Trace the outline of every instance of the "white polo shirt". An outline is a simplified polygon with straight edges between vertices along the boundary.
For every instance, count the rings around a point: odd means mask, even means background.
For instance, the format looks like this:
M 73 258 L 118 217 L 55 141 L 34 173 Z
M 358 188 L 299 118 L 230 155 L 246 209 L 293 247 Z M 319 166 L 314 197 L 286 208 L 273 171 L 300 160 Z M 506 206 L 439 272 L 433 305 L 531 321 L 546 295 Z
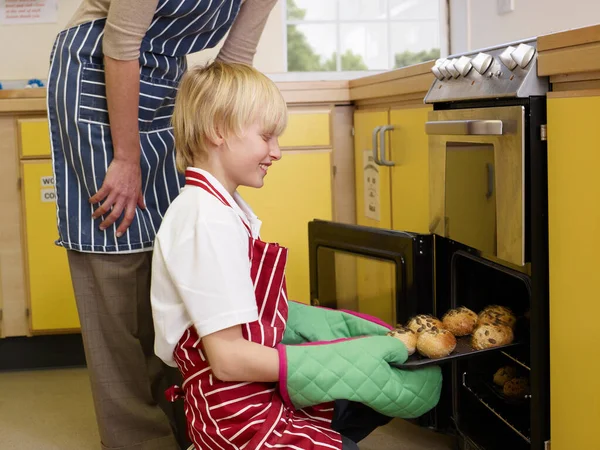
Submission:
M 181 337 L 190 326 L 194 325 L 200 337 L 240 324 L 249 323 L 258 320 L 258 312 L 250 270 L 248 233 L 241 220 L 249 226 L 255 239 L 259 236 L 261 222 L 237 193 L 232 197 L 218 181 L 208 172 L 194 168 L 199 173 L 205 176 L 216 190 L 227 200 L 231 207 L 224 205 L 218 198 L 199 187 L 185 186 L 166 212 L 156 237 L 152 263 L 151 301 L 155 330 L 155 352 L 166 364 L 175 367 L 173 351 Z

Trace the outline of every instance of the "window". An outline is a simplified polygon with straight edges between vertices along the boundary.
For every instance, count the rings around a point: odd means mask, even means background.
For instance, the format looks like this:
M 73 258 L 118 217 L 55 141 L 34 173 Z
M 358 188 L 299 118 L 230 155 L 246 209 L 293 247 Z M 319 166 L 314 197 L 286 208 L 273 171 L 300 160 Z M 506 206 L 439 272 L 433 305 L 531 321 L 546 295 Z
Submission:
M 382 71 L 406 66 L 438 58 L 445 43 L 442 30 L 441 12 L 447 3 L 443 0 L 286 0 L 285 17 L 287 32 L 287 71 L 295 72 Z

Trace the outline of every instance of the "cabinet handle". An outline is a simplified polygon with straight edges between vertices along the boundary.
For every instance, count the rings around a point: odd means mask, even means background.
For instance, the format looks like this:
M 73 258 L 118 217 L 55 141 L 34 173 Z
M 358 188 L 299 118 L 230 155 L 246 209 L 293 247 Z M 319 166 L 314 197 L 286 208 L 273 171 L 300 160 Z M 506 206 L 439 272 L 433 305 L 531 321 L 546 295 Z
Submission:
M 386 131 L 394 130 L 395 126 L 391 125 L 388 125 L 380 127 L 380 133 L 379 137 L 380 141 L 379 151 L 380 157 L 379 165 L 388 166 L 394 166 L 395 164 L 394 162 L 386 160 L 385 155 L 385 135 Z
M 377 144 L 378 146 L 377 136 L 379 132 L 382 127 L 378 126 L 373 129 L 372 136 L 372 150 L 374 162 L 378 165 L 381 165 L 381 163 L 380 160 L 379 162 Z

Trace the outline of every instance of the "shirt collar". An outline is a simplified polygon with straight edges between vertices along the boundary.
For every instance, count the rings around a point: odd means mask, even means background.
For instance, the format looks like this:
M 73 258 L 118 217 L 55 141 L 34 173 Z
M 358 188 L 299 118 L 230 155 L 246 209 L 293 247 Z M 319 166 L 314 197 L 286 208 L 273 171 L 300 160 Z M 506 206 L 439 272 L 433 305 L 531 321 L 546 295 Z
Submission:
M 208 171 L 195 167 L 188 167 L 187 170 L 198 173 L 204 176 L 212 187 L 221 195 L 238 215 L 250 228 L 254 237 L 258 237 L 262 223 L 258 218 L 251 208 L 243 199 L 237 190 L 232 197 L 221 183 Z

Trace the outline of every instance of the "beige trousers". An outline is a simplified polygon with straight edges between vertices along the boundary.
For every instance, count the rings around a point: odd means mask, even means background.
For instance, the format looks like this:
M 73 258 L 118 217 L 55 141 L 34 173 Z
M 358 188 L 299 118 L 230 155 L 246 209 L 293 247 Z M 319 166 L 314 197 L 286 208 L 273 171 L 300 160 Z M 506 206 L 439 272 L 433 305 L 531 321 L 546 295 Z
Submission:
M 96 254 L 67 251 L 79 316 L 101 443 L 104 450 L 175 450 L 179 448 L 172 431 L 175 423 L 172 412 L 174 407 L 165 400 L 164 391 L 170 383 L 166 378 L 165 366 L 154 353 L 154 332 L 150 302 L 151 252 L 118 255 L 112 254 Z M 170 421 L 165 412 L 171 416 Z

